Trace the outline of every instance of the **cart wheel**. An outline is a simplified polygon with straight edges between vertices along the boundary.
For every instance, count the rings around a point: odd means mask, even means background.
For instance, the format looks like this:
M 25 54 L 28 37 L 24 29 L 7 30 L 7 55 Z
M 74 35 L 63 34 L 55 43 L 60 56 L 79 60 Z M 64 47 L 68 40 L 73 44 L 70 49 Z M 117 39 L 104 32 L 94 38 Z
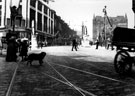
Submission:
M 121 74 L 130 73 L 132 68 L 132 63 L 133 63 L 130 56 L 127 52 L 122 50 L 122 51 L 117 52 L 117 53 L 114 59 L 114 66 L 117 73 Z

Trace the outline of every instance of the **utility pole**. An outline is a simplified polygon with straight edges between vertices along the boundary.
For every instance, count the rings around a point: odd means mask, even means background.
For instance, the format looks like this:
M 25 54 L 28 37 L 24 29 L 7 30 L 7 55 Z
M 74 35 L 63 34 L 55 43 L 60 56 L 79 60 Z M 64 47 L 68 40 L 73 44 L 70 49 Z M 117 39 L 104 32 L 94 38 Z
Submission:
M 104 38 L 105 48 L 106 46 L 106 16 L 107 14 L 106 7 L 105 5 L 103 9 L 104 15 Z

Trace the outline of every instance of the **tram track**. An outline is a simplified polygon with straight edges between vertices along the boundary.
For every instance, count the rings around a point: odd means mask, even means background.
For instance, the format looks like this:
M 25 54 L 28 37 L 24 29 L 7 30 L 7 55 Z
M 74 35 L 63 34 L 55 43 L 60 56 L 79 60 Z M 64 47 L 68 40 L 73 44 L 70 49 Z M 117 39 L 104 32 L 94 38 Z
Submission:
M 46 61 L 46 62 L 57 74 L 65 80 L 65 81 L 59 79 L 46 73 L 42 72 L 42 74 L 49 76 L 49 77 L 58 81 L 66 85 L 71 87 L 79 92 L 81 96 L 87 96 L 88 95 L 89 96 L 98 96 L 94 94 L 90 92 L 88 92 L 88 91 L 76 86 L 73 84 L 64 76 L 55 68 L 49 63 L 51 62 Z M 85 95 L 85 94 L 86 94 L 86 95 Z
M 63 67 L 61 69 L 65 70 L 64 69 L 64 68 L 67 69 L 75 71 L 77 71 L 77 74 L 79 72 L 90 75 L 94 76 L 98 78 L 99 78 L 101 79 L 99 80 L 104 79 L 115 82 L 117 85 L 117 82 L 121 84 L 122 86 L 118 86 L 114 89 L 123 89 L 123 87 L 125 88 L 130 86 L 131 88 L 131 86 L 134 87 L 135 87 L 135 84 L 131 82 L 128 82 L 113 78 L 102 75 L 101 75 L 91 72 L 79 69 L 80 68 L 76 68 L 62 64 L 57 64 L 59 63 L 54 61 L 52 62 L 53 61 L 48 61 L 48 57 L 46 61 L 47 65 L 49 63 L 53 64 L 51 65 L 54 66 L 58 68 Z M 49 77 L 54 78 L 52 79 L 56 79 L 58 82 L 59 80 L 57 80 L 57 78 L 53 77 L 49 75 Z M 69 62 L 63 62 L 67 64 Z M 95 93 L 96 92 L 93 93 L 91 92 L 89 92 L 95 95 L 94 93 Z M 47 73 L 46 75 L 48 75 Z M 60 67 L 57 67 L 58 66 Z
M 130 84 L 132 83 L 125 82 L 121 80 L 116 79 L 105 76 L 97 74 L 90 72 L 82 70 L 75 68 L 64 65 L 53 63 L 51 63 L 51 64 L 59 66 L 66 68 L 67 68 L 80 72 L 84 73 L 98 77 L 102 78 L 113 81 L 121 83 L 128 84 L 134 86 L 135 86 L 135 84 Z
M 67 68 L 81 72 L 86 73 L 95 76 L 113 81 L 120 82 L 125 84 L 128 84 L 133 86 L 135 86 L 135 83 L 131 83 L 131 82 L 129 83 L 130 82 L 122 81 L 122 80 L 116 78 L 116 79 L 115 78 L 112 78 L 104 75 L 100 75 L 93 72 L 85 71 L 85 70 L 80 70 L 81 69 L 74 68 L 69 66 L 63 65 L 62 64 L 57 64 L 57 62 L 51 64 L 57 65 L 58 66 L 64 67 Z M 68 53 L 67 52 L 64 52 L 64 54 L 67 54 L 66 56 L 64 56 L 64 59 L 66 58 L 67 59 L 68 58 L 68 59 L 72 59 L 83 64 L 85 64 L 88 65 L 88 63 L 85 63 L 77 59 L 74 59 L 68 56 Z M 77 57 L 78 55 L 81 56 L 83 54 L 83 55 L 86 55 L 84 53 L 81 53 L 81 55 L 80 55 L 80 53 L 76 53 L 76 52 L 74 54 L 77 54 Z M 69 62 L 65 60 L 64 60 L 64 63 L 68 64 Z M 107 66 L 114 67 L 114 65 L 110 64 Z M 93 64 L 89 65 L 91 66 L 91 65 L 95 67 L 96 65 Z M 109 72 L 112 72 L 112 71 L 109 71 Z M 62 60 L 63 60 L 63 59 Z M 97 69 L 98 70 L 98 69 Z M 107 70 L 108 71 L 108 70 Z M 115 70 L 114 71 L 115 71 Z
M 130 85 L 135 86 L 135 84 L 133 84 L 119 80 L 115 79 L 105 76 L 97 74 L 83 70 L 76 68 L 65 65 L 59 64 L 55 62 L 55 63 L 51 61 L 48 61 L 49 58 L 48 58 L 45 60 L 47 64 L 48 65 L 61 77 L 63 78 L 61 79 L 59 79 L 55 76 L 51 75 L 47 73 L 45 72 L 47 71 L 41 72 L 44 76 L 47 76 L 59 82 L 61 82 L 61 83 L 66 85 L 72 88 L 72 89 L 77 91 L 81 96 L 98 96 L 94 94 L 95 92 L 93 94 L 93 91 L 88 91 L 90 90 L 86 91 L 88 90 L 82 88 L 81 86 L 77 86 L 77 84 L 74 85 L 72 82 L 72 80 L 70 80 L 64 75 L 59 71 L 60 70 L 56 68 L 59 68 L 55 66 L 58 66 L 64 69 L 65 68 L 71 70 L 75 70 L 73 71 L 84 73 L 90 75 L 92 75 L 96 77 L 106 79 L 112 81 L 121 83 Z M 10 87 L 9 87 L 7 92 L 6 95 L 6 96 L 10 96 L 12 91 L 12 87 L 14 83 L 16 75 L 16 73 L 18 69 L 19 64 L 18 63 L 16 67 L 11 81 L 13 83 L 10 83 Z M 68 63 L 67 61 L 66 63 Z M 50 71 L 52 71 L 51 69 Z
M 15 69 L 13 73 L 13 75 L 11 79 L 10 83 L 7 89 L 7 91 L 5 95 L 6 96 L 11 96 L 11 94 L 14 82 L 15 82 L 15 78 L 17 73 L 18 67 L 19 69 L 20 59 L 19 62 L 14 62 L 17 63 Z
M 65 76 L 64 76 L 59 72 L 58 72 L 56 68 L 55 68 L 48 62 L 47 64 L 58 74 L 60 74 L 58 75 L 64 79 L 65 80 L 61 80 L 44 72 L 42 72 L 42 74 L 51 78 L 62 83 L 63 84 L 64 84 L 70 87 L 74 90 L 78 91 L 80 95 L 78 96 L 98 96 L 90 92 L 88 92 L 88 91 L 76 86 L 73 84 L 68 80 L 67 80 Z M 7 89 L 6 95 L 4 96 L 11 96 L 12 94 L 12 89 L 14 85 L 15 81 L 15 80 L 19 66 L 20 61 L 19 63 L 18 61 L 16 68 L 15 66 L 15 69 L 13 73 L 13 75 L 8 88 Z

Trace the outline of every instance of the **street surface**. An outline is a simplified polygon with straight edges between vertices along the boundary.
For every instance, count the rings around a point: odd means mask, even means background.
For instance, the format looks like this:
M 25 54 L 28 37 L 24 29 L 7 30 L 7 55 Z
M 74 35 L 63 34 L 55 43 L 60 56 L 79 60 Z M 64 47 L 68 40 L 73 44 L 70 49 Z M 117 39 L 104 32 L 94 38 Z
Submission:
M 18 63 L 18 67 L 13 85 L 11 89 L 11 96 L 135 96 L 135 74 L 134 69 L 130 76 L 123 76 L 121 77 L 115 72 L 113 64 L 113 60 L 116 53 L 116 51 L 114 50 L 107 50 L 103 47 L 99 47 L 98 51 L 97 49 L 96 51 L 95 46 L 89 47 L 79 47 L 78 51 L 71 51 L 71 46 L 53 46 L 51 47 L 45 47 L 42 49 L 32 50 L 28 53 L 35 52 L 39 53 L 38 52 L 44 51 L 48 54 L 47 55 L 44 59 L 44 61 L 43 66 L 39 66 L 38 62 L 36 61 L 33 62 L 33 66 L 28 66 L 27 67 L 26 62 L 22 62 Z M 12 67 L 10 63 L 9 64 L 8 71 L 10 68 L 11 72 L 10 71 L 6 76 L 7 78 L 2 77 L 4 79 L 2 80 L 7 79 L 7 82 L 10 82 L 14 68 L 15 70 L 15 65 L 14 63 Z M 4 81 L 0 81 L 0 86 L 4 91 L 3 87 Z M 0 91 L 0 96 L 4 96 L 6 95 L 1 95 L 3 91 Z M 1 69 L 5 69 L 7 68 L 2 68 L 1 63 L 0 67 Z M 5 73 L 0 72 L 0 74 L 5 74 Z M 5 72 L 8 70 L 4 71 Z M 5 88 L 6 90 L 6 85 Z M 1 78 L 2 75 L 0 77 Z

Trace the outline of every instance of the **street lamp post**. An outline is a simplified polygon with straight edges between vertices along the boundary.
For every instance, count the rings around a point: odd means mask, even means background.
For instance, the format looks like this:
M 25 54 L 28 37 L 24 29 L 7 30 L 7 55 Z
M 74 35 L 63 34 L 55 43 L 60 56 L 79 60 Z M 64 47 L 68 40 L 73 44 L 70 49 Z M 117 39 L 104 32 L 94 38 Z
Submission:
M 103 10 L 104 14 L 104 36 L 105 46 L 106 48 L 106 19 L 105 19 L 107 15 L 106 7 L 108 6 L 104 6 Z
M 13 27 L 13 31 L 12 34 L 10 29 L 9 31 L 6 35 L 7 43 L 7 48 L 6 61 L 9 62 L 16 61 L 17 59 L 16 50 L 16 46 L 15 42 L 16 44 L 15 40 L 17 36 L 16 37 L 15 30 L 15 21 L 16 17 L 18 14 L 18 10 L 20 2 L 20 0 L 16 0 L 15 2 L 15 0 L 11 0 L 10 4 L 11 18 L 11 26 Z M 17 3 L 18 5 L 18 7 L 13 4 L 13 3 Z

